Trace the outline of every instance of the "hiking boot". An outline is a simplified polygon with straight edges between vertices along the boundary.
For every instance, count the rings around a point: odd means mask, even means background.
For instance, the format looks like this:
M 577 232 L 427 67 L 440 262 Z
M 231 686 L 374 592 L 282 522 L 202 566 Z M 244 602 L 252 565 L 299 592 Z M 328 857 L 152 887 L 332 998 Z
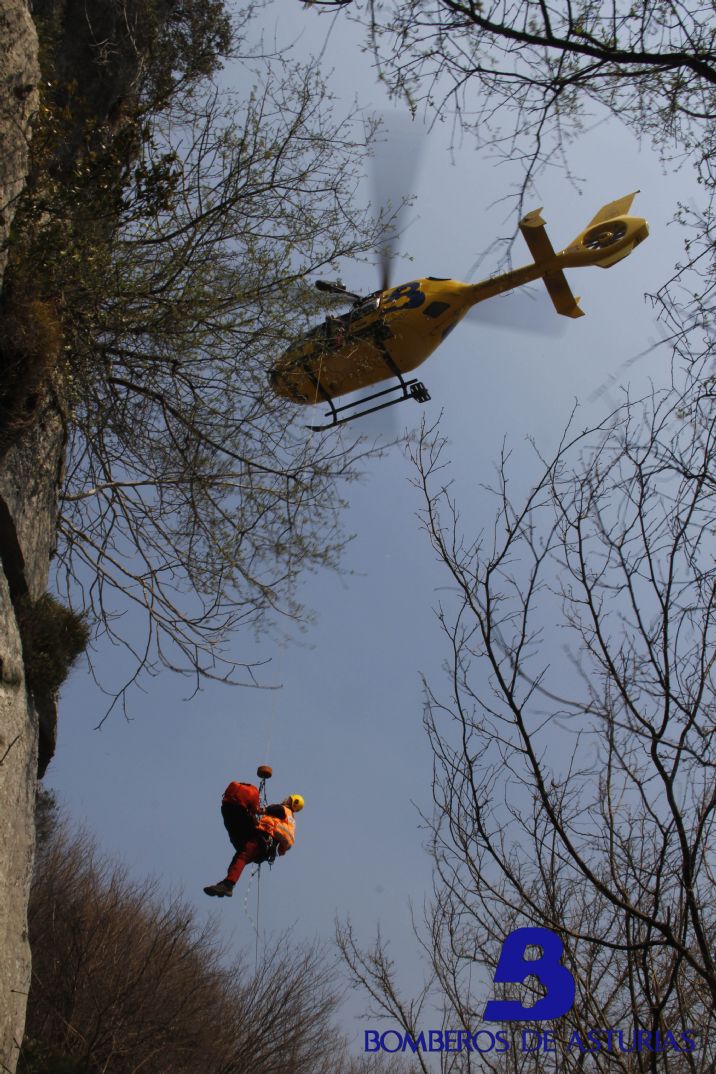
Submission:
M 223 880 L 214 885 L 208 886 L 203 889 L 206 894 L 210 896 L 225 897 L 231 897 L 233 893 L 233 884 L 229 881 Z

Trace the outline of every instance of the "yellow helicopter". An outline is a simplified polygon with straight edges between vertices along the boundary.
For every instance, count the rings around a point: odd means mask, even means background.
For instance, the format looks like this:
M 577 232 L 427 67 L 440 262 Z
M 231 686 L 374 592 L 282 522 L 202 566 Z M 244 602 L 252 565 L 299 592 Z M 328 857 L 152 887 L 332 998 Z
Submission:
M 317 280 L 316 287 L 354 300 L 350 312 L 338 317 L 329 316 L 288 349 L 269 372 L 270 385 L 277 394 L 304 406 L 326 401 L 330 409 L 325 414 L 331 422 L 308 427 L 315 431 L 328 429 L 412 398 L 422 404 L 431 398 L 423 382 L 405 377 L 428 358 L 475 304 L 542 278 L 557 313 L 572 318 L 584 316 L 562 270 L 590 265 L 607 268 L 629 255 L 649 234 L 646 220 L 628 215 L 636 192 L 604 205 L 575 240 L 560 252 L 554 251 L 539 210 L 530 211 L 518 224 L 534 261 L 527 265 L 473 284 L 432 277 L 414 280 L 394 288 L 388 286 L 387 267 L 384 263 L 383 287 L 365 298 L 351 293 L 340 285 Z M 334 399 L 383 381 L 393 376 L 397 383 L 353 402 L 335 406 Z

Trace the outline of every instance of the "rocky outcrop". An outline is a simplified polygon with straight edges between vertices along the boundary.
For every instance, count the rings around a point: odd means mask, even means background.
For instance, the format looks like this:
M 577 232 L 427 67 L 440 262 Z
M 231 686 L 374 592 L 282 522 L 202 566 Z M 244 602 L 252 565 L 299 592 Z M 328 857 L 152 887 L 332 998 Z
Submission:
M 8 500 L 0 494 L 0 745 L 0 1070 L 15 1072 L 19 1046 L 23 1036 L 27 995 L 30 981 L 30 954 L 27 933 L 27 906 L 34 850 L 34 813 L 37 764 L 37 716 L 25 686 L 21 644 L 15 613 L 15 601 L 20 590 L 46 584 L 50 553 L 46 535 L 33 534 L 24 493 L 10 459 L 2 462 L 2 477 Z M 24 0 L 0 0 L 0 215 L 0 285 L 7 261 L 7 244 L 16 206 L 27 176 L 30 123 L 37 106 L 38 61 L 36 32 Z M 44 451 L 36 441 L 34 452 Z
M 61 476 L 60 472 L 65 440 L 64 429 L 57 405 L 53 401 L 48 392 L 38 410 L 34 424 L 0 460 L 0 551 L 13 595 L 26 596 L 36 602 L 47 589 L 49 560 L 55 547 L 57 516 L 57 492 Z

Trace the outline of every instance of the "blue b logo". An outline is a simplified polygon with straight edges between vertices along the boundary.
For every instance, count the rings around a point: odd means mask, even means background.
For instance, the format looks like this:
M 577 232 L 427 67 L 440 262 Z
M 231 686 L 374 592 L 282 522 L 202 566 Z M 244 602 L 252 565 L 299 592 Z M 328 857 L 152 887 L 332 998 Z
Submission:
M 538 927 L 517 928 L 505 938 L 494 976 L 495 983 L 521 983 L 529 976 L 536 976 L 546 991 L 546 995 L 542 997 L 531 1007 L 525 1007 L 517 1000 L 490 1000 L 487 1004 L 483 1016 L 484 1021 L 539 1021 L 555 1019 L 567 1013 L 573 1005 L 575 993 L 575 983 L 571 973 L 561 964 L 563 945 L 559 936 L 550 929 Z M 542 948 L 542 954 L 538 959 L 525 960 L 525 951 L 531 944 Z

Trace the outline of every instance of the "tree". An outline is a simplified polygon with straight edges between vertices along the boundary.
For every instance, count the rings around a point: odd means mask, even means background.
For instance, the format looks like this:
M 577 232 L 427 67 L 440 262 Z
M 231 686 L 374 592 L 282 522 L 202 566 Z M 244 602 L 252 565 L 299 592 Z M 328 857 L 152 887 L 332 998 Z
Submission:
M 569 145 L 589 123 L 608 117 L 628 126 L 638 140 L 648 138 L 671 167 L 693 167 L 704 192 L 703 204 L 681 206 L 678 216 L 687 227 L 686 253 L 673 278 L 655 297 L 675 333 L 682 357 L 700 356 L 711 344 L 713 319 L 714 119 L 716 115 L 716 36 L 708 2 L 652 4 L 646 0 L 637 3 L 545 2 L 535 0 L 477 3 L 472 0 L 412 0 L 408 4 L 354 0 L 344 13 L 365 25 L 380 76 L 396 96 L 473 134 L 479 147 L 522 165 L 522 178 L 514 192 L 515 214 L 522 215 L 525 195 L 543 169 L 560 164 L 569 175 Z M 706 335 L 706 343 L 694 339 L 694 331 Z
M 648 133 L 661 145 L 682 144 L 706 158 L 694 132 L 694 123 L 704 128 L 713 117 L 713 87 L 716 83 L 716 42 L 707 4 L 669 3 L 658 8 L 645 2 L 636 5 L 546 4 L 522 0 L 512 4 L 479 4 L 457 0 L 415 0 L 399 6 L 356 3 L 359 12 L 365 6 L 376 54 L 393 89 L 439 109 L 450 103 L 484 141 L 508 125 L 514 137 L 560 138 L 577 124 L 589 102 L 599 104 L 641 134 Z M 550 149 L 545 139 L 532 147 L 537 155 Z M 509 107 L 509 118 L 496 112 L 503 103 Z
M 549 155 L 580 128 L 580 123 L 589 108 L 597 105 L 631 127 L 640 138 L 646 134 L 667 152 L 681 146 L 708 171 L 716 80 L 716 42 L 708 4 L 668 3 L 657 8 L 648 3 L 599 5 L 531 2 L 477 4 L 458 0 L 414 0 L 407 4 L 393 5 L 354 1 L 355 16 L 366 21 L 381 72 L 395 93 L 404 95 L 415 105 L 423 103 L 439 112 L 454 110 L 461 122 L 475 132 L 480 144 L 501 148 L 507 156 L 522 151 L 528 163 L 528 174 L 549 160 Z
M 623 404 L 608 420 L 585 432 L 568 433 L 523 502 L 510 499 L 508 457 L 499 467 L 494 525 L 475 538 L 465 536 L 449 478 L 445 442 L 424 428 L 414 453 L 427 533 L 451 580 L 452 593 L 437 611 L 448 645 L 446 694 L 426 682 L 425 724 L 434 756 L 434 815 L 427 819 L 435 871 L 434 892 L 420 935 L 430 966 L 430 983 L 447 1027 L 513 1028 L 510 1053 L 481 1055 L 481 1070 L 520 1071 L 545 1070 L 547 1056 L 520 1052 L 519 1031 L 544 1025 L 479 1026 L 504 937 L 521 925 L 545 927 L 559 933 L 578 992 L 572 1012 L 548 1027 L 555 1035 L 559 1071 L 584 1070 L 588 1028 L 602 1029 L 602 1049 L 587 1056 L 591 1070 L 707 1072 L 714 1063 L 713 1024 L 716 1001 L 714 865 L 716 858 L 716 755 L 714 677 L 716 574 L 709 540 L 716 520 L 716 425 L 712 377 L 694 368 L 676 388 Z M 354 979 L 368 988 L 393 1020 L 411 1031 L 411 1005 L 399 996 L 384 947 L 365 952 L 345 929 L 340 940 Z M 528 1007 L 543 993 L 532 977 L 517 992 Z M 683 1046 L 682 1029 L 699 1041 L 696 1052 L 675 1051 L 666 1033 Z M 633 1032 L 642 1032 L 655 1050 L 633 1051 Z M 615 1035 L 610 1054 L 604 1031 L 622 1029 L 625 1054 Z M 451 1068 L 446 1057 L 442 1069 L 471 1070 L 466 1055 Z M 576 1029 L 585 1047 L 568 1043 Z M 656 1032 L 669 1044 L 658 1054 Z
M 350 117 L 338 119 L 316 66 L 280 56 L 252 58 L 243 15 L 233 38 L 222 5 L 186 5 L 177 10 L 104 0 L 89 21 L 42 3 L 38 9 L 49 84 L 33 145 L 34 173 L 19 217 L 2 299 L 7 335 L 4 355 L 14 375 L 4 387 L 2 440 L 5 453 L 36 423 L 48 391 L 61 413 L 64 435 L 56 575 L 67 598 L 89 613 L 106 637 L 129 648 L 136 663 L 118 697 L 141 672 L 163 665 L 195 675 L 256 684 L 251 661 L 228 655 L 223 643 L 238 625 L 258 631 L 303 618 L 295 587 L 301 572 L 336 563 L 344 540 L 340 531 L 341 483 L 356 476 L 355 444 L 307 435 L 293 406 L 270 396 L 266 375 L 272 360 L 321 308 L 302 281 L 307 274 L 369 249 L 375 236 L 353 203 L 365 139 Z M 254 85 L 239 93 L 221 89 L 209 79 L 225 57 L 244 51 Z M 121 615 L 134 607 L 145 616 L 145 630 L 126 629 Z
M 269 396 L 267 366 L 319 307 L 294 281 L 357 249 L 357 218 L 350 211 L 356 151 L 343 124 L 332 126 L 317 106 L 323 92 L 316 73 L 289 69 L 250 101 L 239 129 L 239 104 L 206 97 L 178 129 L 191 145 L 171 180 L 170 208 L 163 205 L 149 227 L 144 206 L 133 205 L 108 270 L 121 284 L 107 299 L 105 288 L 92 322 L 100 328 L 100 374 L 78 388 L 62 502 L 60 564 L 71 586 L 79 580 L 88 605 L 116 639 L 112 616 L 118 596 L 132 600 L 147 613 L 147 638 L 159 661 L 203 675 L 231 679 L 239 661 L 222 657 L 221 642 L 238 625 L 259 629 L 273 620 L 296 621 L 303 613 L 294 596 L 298 575 L 321 565 L 336 566 L 341 547 L 339 482 L 355 475 L 353 446 L 308 436 L 291 405 Z M 138 667 L 150 662 L 135 648 Z M 155 182 L 149 161 L 144 172 Z M 96 354 L 96 337 L 86 342 Z
M 253 967 L 247 958 L 228 964 L 210 926 L 200 926 L 193 911 L 180 900 L 162 900 L 155 883 L 130 880 L 126 870 L 103 857 L 87 833 L 70 833 L 65 822 L 53 818 L 54 803 L 45 795 L 41 801 L 46 822 L 32 892 L 29 917 L 33 962 L 27 1029 L 19 1070 L 25 1074 L 76 1074 L 80 1071 L 125 1074 L 140 1070 L 162 1074 L 167 1071 L 218 1074 L 316 1074 L 366 1074 L 386 1067 L 350 1061 L 333 1019 L 340 997 L 331 963 L 321 948 L 294 946 L 286 936 L 277 937 Z

